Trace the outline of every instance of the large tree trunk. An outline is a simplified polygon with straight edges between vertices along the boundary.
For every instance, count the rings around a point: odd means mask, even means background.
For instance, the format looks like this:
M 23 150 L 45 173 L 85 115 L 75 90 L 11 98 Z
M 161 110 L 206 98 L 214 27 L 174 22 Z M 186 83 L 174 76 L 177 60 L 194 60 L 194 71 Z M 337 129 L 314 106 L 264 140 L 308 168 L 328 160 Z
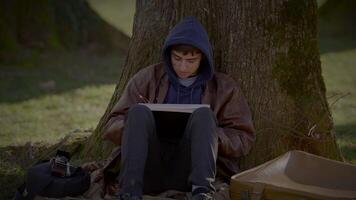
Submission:
M 126 62 L 118 85 L 108 106 L 107 111 L 101 119 L 95 132 L 90 139 L 84 151 L 85 155 L 100 156 L 106 156 L 112 146 L 104 145 L 100 138 L 103 126 L 113 105 L 117 102 L 129 78 L 141 68 L 161 60 L 161 48 L 168 31 L 184 16 L 193 15 L 200 19 L 208 33 L 213 47 L 216 70 L 230 74 L 236 81 L 240 83 L 252 111 L 254 122 L 257 132 L 257 141 L 252 151 L 242 164 L 242 168 L 246 169 L 266 161 L 291 149 L 299 149 L 334 159 L 341 159 L 332 130 L 332 121 L 325 95 L 325 88 L 321 74 L 321 70 L 318 47 L 317 14 L 317 5 L 315 0 L 274 0 L 268 1 L 198 0 L 192 1 L 138 0 L 134 24 L 133 34 Z

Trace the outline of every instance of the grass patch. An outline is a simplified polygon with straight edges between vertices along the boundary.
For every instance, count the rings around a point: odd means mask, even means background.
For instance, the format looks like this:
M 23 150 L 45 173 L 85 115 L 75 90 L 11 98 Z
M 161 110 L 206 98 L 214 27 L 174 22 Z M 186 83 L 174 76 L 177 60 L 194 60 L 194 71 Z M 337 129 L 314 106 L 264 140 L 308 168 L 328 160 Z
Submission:
M 320 41 L 321 45 L 321 55 L 322 73 L 326 85 L 328 101 L 332 112 L 337 140 L 339 146 L 345 160 L 354 164 L 356 164 L 356 69 L 353 64 L 356 63 L 356 38 L 346 37 L 333 37 L 321 37 Z
M 94 10 L 106 21 L 112 25 L 119 30 L 123 31 L 125 33 L 130 36 L 132 35 L 133 21 L 135 10 L 135 1 L 129 0 L 90 0 L 88 1 Z
M 123 63 L 123 55 L 109 55 L 102 57 L 89 56 L 78 53 L 65 53 L 62 55 L 47 55 L 41 59 L 40 66 L 29 68 L 14 66 L 0 66 L 2 71 L 0 85 L 0 128 L 0 147 L 11 145 L 22 145 L 29 141 L 34 142 L 46 142 L 53 143 L 67 134 L 71 132 L 77 132 L 88 133 L 95 128 L 100 118 L 104 112 L 113 92 L 120 73 L 120 67 Z
M 0 125 L 2 128 L 0 135 L 1 139 L 0 146 L 17 145 L 22 145 L 29 141 L 34 142 L 43 142 L 50 143 L 54 142 L 71 132 L 81 132 L 90 134 L 97 124 L 105 109 L 115 88 L 115 84 L 108 84 L 110 85 L 88 86 L 59 94 L 47 95 L 17 103 L 0 103 L 0 111 L 2 114 L 0 118 Z

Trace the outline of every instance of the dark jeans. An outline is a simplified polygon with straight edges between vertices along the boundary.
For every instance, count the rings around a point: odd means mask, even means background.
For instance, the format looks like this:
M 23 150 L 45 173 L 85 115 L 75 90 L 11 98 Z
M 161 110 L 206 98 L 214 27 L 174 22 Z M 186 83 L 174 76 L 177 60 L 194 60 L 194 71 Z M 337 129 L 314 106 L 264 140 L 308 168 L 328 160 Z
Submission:
M 216 170 L 216 162 L 218 145 L 217 140 L 217 124 L 216 119 L 212 111 L 208 108 L 200 108 L 195 110 L 190 116 L 184 132 L 182 138 L 176 141 L 163 140 L 158 137 L 155 128 L 155 123 L 153 114 L 148 107 L 141 105 L 135 105 L 130 108 L 126 117 L 125 126 L 122 144 L 122 151 L 120 179 L 120 193 L 128 193 L 139 196 L 143 193 L 148 194 L 161 192 L 165 190 L 172 189 L 184 191 L 191 191 L 191 185 L 204 186 L 214 191 L 212 184 L 215 178 Z

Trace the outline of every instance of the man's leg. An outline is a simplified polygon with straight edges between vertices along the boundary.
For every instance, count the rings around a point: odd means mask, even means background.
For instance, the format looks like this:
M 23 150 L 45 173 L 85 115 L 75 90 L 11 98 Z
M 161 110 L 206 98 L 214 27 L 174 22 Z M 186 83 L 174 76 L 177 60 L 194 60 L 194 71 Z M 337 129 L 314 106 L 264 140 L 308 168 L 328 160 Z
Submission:
M 144 173 L 150 173 L 150 171 L 145 169 L 146 161 L 148 154 L 159 154 L 159 143 L 155 131 L 155 123 L 153 114 L 148 107 L 141 105 L 135 105 L 130 108 L 127 114 L 125 124 L 122 143 L 122 151 L 120 179 L 120 194 L 128 194 L 132 196 L 142 197 Z M 159 167 L 159 156 L 150 156 L 150 163 L 155 163 Z M 156 183 L 152 182 L 152 186 Z
M 212 186 L 215 179 L 216 171 L 216 163 L 218 147 L 217 126 L 217 121 L 215 116 L 213 112 L 208 108 L 199 108 L 192 113 L 188 121 L 184 137 L 190 139 L 191 153 L 191 170 L 190 179 L 192 186 L 193 194 L 194 196 L 194 190 L 205 192 L 212 192 L 216 189 Z

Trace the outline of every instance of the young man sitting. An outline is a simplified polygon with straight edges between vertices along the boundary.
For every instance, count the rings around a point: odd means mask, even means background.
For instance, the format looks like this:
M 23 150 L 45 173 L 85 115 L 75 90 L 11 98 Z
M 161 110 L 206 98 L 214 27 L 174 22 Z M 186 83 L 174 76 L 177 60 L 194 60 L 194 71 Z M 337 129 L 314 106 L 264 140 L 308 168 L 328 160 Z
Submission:
M 230 76 L 214 71 L 213 52 L 206 31 L 195 17 L 187 17 L 177 24 L 170 32 L 166 39 L 163 49 L 163 62 L 149 66 L 141 70 L 130 79 L 118 102 L 113 109 L 104 132 L 104 138 L 108 139 L 121 146 L 122 152 L 120 178 L 120 199 L 141 199 L 143 194 L 159 193 L 171 189 L 183 191 L 191 191 L 193 199 L 211 199 L 215 189 L 213 185 L 216 176 L 217 166 L 222 169 L 224 175 L 228 177 L 238 172 L 238 159 L 247 154 L 255 140 L 255 134 L 249 108 L 238 85 Z M 191 114 L 180 138 L 167 140 L 158 136 L 170 133 L 157 133 L 154 116 L 148 107 L 137 104 L 145 102 L 171 104 L 209 104 L 211 108 L 198 108 Z

